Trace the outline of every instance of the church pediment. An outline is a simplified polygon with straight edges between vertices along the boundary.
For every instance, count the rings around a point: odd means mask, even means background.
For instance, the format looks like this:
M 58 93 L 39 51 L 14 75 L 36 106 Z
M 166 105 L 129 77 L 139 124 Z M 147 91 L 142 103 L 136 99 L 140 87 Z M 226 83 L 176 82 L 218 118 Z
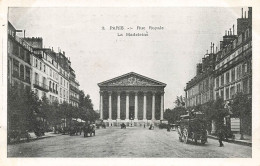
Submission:
M 138 74 L 133 72 L 120 76 L 106 81 L 105 81 L 98 84 L 100 86 L 165 86 L 167 85 L 163 83 L 152 79 Z

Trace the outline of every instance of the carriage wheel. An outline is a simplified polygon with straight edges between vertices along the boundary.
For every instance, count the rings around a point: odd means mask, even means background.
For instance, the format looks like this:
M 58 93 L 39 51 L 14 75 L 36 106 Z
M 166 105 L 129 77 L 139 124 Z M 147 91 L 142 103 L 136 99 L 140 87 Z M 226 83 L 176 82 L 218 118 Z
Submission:
M 179 141 L 182 142 L 183 142 L 182 136 L 179 134 Z
M 203 145 L 206 143 L 206 139 L 202 139 L 201 142 L 202 146 Z
M 183 142 L 181 131 L 181 130 L 179 126 L 178 128 L 177 131 L 178 129 L 179 141 L 182 142 Z
M 183 134 L 183 139 L 184 143 L 186 143 L 187 145 L 188 141 L 188 130 L 185 128 L 184 127 Z

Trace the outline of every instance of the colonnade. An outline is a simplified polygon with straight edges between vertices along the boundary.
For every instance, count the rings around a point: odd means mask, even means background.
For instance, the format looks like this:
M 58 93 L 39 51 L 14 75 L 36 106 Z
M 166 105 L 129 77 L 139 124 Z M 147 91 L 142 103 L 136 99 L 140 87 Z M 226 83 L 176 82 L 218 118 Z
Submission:
M 139 100 L 138 95 L 139 91 L 133 91 L 135 92 L 128 91 L 124 91 L 126 94 L 126 110 L 126 116 L 125 120 L 126 122 L 129 121 L 129 115 L 130 97 L 130 93 L 134 93 L 134 121 L 137 122 L 138 120 L 138 113 L 139 111 L 143 111 L 143 121 L 147 121 L 147 93 L 149 92 L 144 91 L 143 94 L 143 110 L 138 110 L 138 106 Z M 112 91 L 106 91 L 108 94 L 108 121 L 112 121 L 112 93 L 115 93 Z M 117 95 L 117 120 L 119 123 L 120 119 L 120 115 L 121 101 L 121 95 L 123 91 L 117 91 L 115 92 Z M 164 92 L 159 92 L 160 94 L 160 98 L 161 102 L 160 107 L 160 120 L 163 120 L 164 106 Z M 156 91 L 152 91 L 152 119 L 150 120 L 154 121 L 156 120 L 155 115 L 155 96 L 157 92 Z M 104 95 L 105 91 L 100 91 L 100 118 L 103 119 L 103 113 Z

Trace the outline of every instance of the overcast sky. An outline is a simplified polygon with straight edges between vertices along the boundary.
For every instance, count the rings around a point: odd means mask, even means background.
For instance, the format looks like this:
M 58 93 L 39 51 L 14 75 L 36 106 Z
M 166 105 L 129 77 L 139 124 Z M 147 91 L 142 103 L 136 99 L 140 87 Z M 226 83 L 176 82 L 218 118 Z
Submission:
M 196 65 L 210 48 L 210 42 L 214 42 L 218 46 L 220 41 L 227 30 L 234 24 L 236 25 L 236 19 L 241 17 L 241 8 L 9 8 L 9 21 L 13 24 L 16 29 L 26 29 L 26 37 L 42 37 L 44 47 L 53 47 L 56 52 L 59 48 L 66 52 L 66 56 L 71 58 L 72 66 L 76 73 L 77 78 L 80 83 L 80 89 L 91 96 L 94 105 L 94 109 L 99 109 L 99 90 L 97 83 L 113 78 L 132 71 L 159 81 L 166 83 L 165 94 L 165 108 L 174 108 L 173 103 L 177 96 L 184 95 L 184 88 L 187 82 L 195 76 L 196 72 Z M 121 32 L 141 33 L 146 31 L 139 31 L 135 30 L 137 26 L 145 26 L 149 36 L 145 37 L 137 37 L 117 36 L 118 31 L 112 31 L 108 30 L 109 26 L 117 26 L 115 25 L 134 28 L 131 30 L 125 30 Z M 157 31 L 148 30 L 149 26 L 162 26 L 165 30 Z M 107 30 L 102 30 L 103 25 Z

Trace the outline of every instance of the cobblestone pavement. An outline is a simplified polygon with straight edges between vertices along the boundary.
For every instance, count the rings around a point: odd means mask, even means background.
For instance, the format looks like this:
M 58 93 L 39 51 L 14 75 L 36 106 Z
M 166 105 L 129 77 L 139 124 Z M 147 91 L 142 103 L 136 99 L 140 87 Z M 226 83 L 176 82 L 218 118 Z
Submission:
M 135 158 L 142 157 L 160 157 L 183 158 L 221 158 L 236 157 L 243 158 L 252 156 L 252 148 L 248 146 L 239 145 L 225 142 L 225 147 L 218 147 L 218 141 L 213 139 L 208 139 L 208 143 L 204 145 L 195 145 L 194 143 L 186 144 L 178 141 L 178 135 L 176 131 L 167 132 L 166 130 L 161 130 L 157 128 L 150 130 L 136 127 L 124 129 L 117 128 L 100 129 L 96 130 L 96 136 L 84 138 L 83 135 L 79 136 L 60 135 L 58 136 L 34 141 L 27 143 L 23 143 L 11 145 L 8 145 L 8 157 L 90 157 L 88 158 L 97 157 L 114 157 L 119 158 L 131 157 Z

